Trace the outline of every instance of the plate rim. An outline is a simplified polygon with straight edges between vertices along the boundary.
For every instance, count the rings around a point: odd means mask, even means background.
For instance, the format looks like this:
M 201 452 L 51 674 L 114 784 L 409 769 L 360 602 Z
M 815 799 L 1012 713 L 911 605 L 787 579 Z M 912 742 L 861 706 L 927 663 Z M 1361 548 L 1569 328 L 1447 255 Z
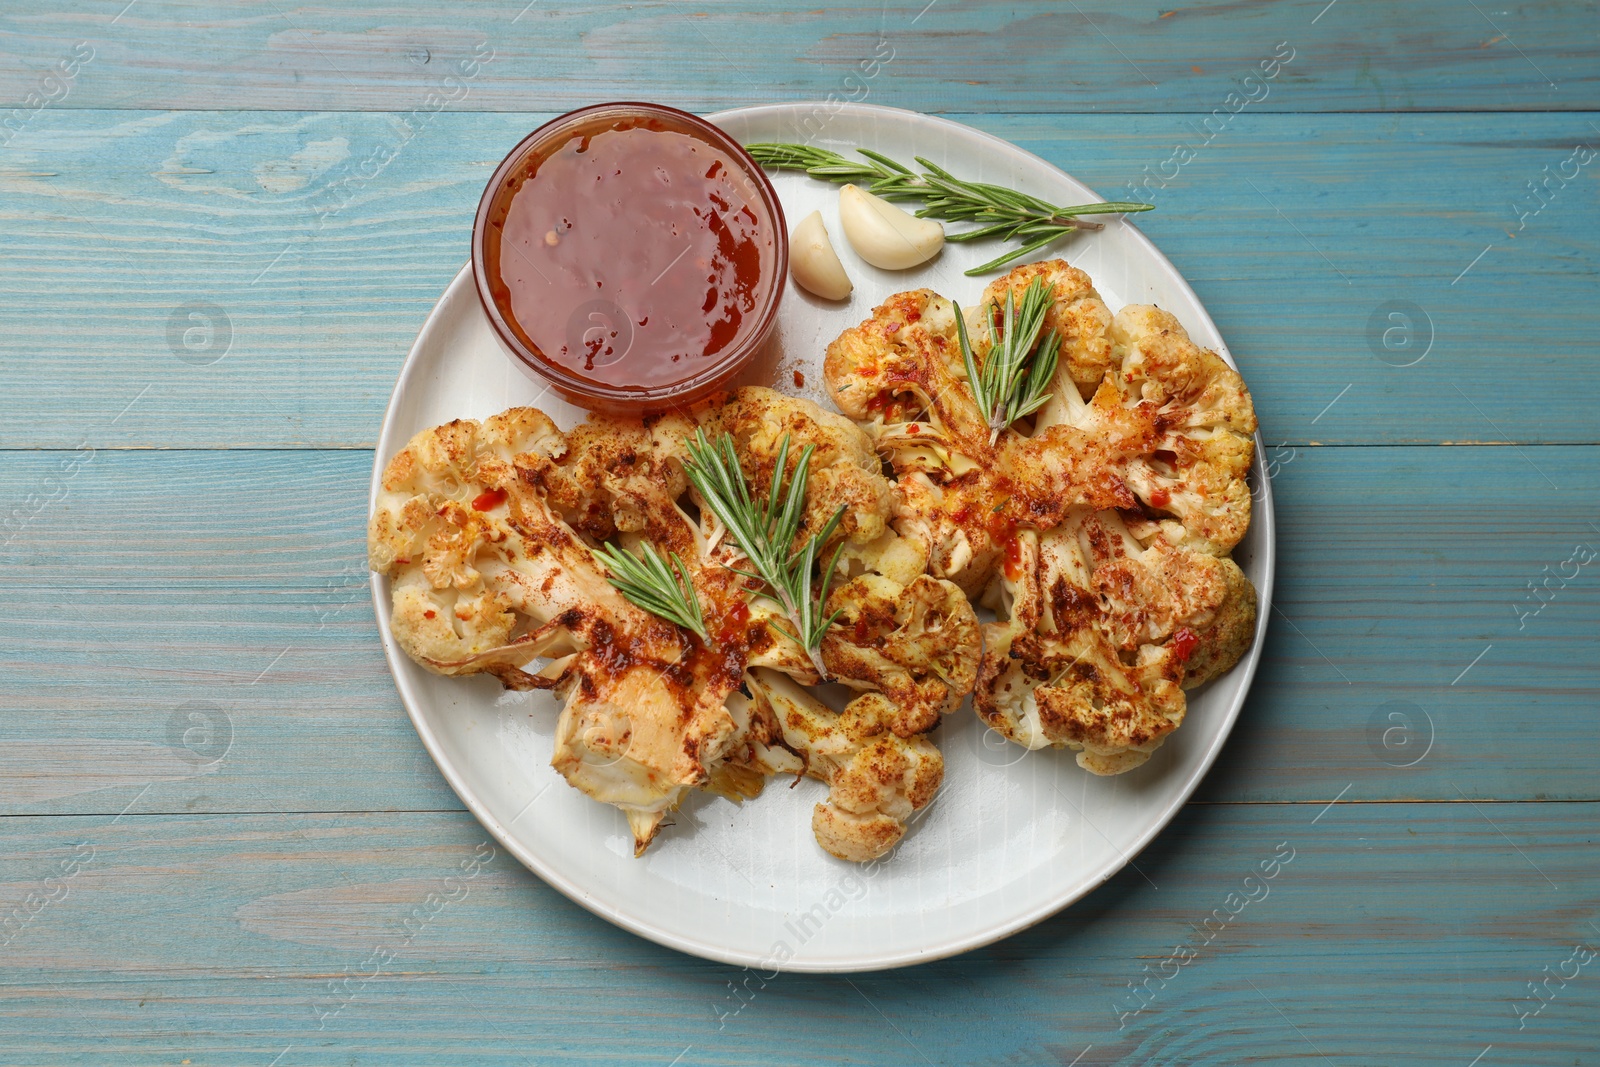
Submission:
M 1254 683 L 1268 629 L 1276 569 L 1276 525 L 1271 479 L 1261 459 L 1265 447 L 1258 428 L 1252 465 L 1258 476 L 1260 497 L 1253 502 L 1252 524 L 1261 523 L 1262 543 L 1258 552 L 1264 578 L 1257 584 L 1258 612 L 1253 643 L 1243 659 L 1226 673 L 1243 672 L 1237 696 L 1229 702 L 1208 748 L 1150 827 L 1124 850 L 1113 846 L 1114 855 L 1068 890 L 980 932 L 921 948 L 877 952 L 852 961 L 791 959 L 777 966 L 768 958 L 688 936 L 609 907 L 523 846 L 480 800 L 420 712 L 420 700 L 405 681 L 402 665 L 409 662 L 391 634 L 388 579 L 369 569 L 373 607 L 388 669 L 406 713 L 434 764 L 463 805 L 506 850 L 544 882 L 590 912 L 638 936 L 680 952 L 721 963 L 793 973 L 860 973 L 937 961 L 989 945 L 1035 926 L 1091 893 L 1124 868 L 1165 829 L 1193 796 L 1228 740 Z M 714 123 L 814 107 L 948 126 L 1029 158 L 1089 189 L 1086 183 L 1025 148 L 973 126 L 913 110 L 883 105 L 800 100 L 727 109 L 703 116 Z M 441 310 L 472 284 L 470 259 L 446 285 L 408 350 L 385 409 L 374 451 L 368 506 L 368 522 L 375 508 L 390 441 L 395 432 L 397 400 L 419 365 L 419 354 L 442 322 Z M 1216 336 L 1222 336 L 1206 307 L 1173 264 L 1137 226 L 1123 217 L 1121 222 L 1159 271 L 1197 307 Z M 1238 367 L 1225 341 L 1219 354 L 1235 371 Z

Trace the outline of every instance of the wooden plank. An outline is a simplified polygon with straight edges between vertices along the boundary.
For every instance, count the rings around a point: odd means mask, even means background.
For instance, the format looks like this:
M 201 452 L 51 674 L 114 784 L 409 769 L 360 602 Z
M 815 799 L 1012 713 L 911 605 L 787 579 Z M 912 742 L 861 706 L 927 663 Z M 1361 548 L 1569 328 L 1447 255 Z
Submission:
M 0 204 L 9 240 L 0 276 L 0 391 L 27 417 L 0 425 L 0 447 L 371 445 L 403 355 L 442 288 L 465 259 L 470 221 L 488 170 L 542 115 L 441 114 L 409 140 L 403 115 L 136 114 L 98 111 L 45 113 L 0 158 Z M 1245 369 L 1270 442 L 1597 441 L 1591 396 L 1600 389 L 1600 366 L 1591 355 L 1592 294 L 1600 258 L 1600 213 L 1591 165 L 1518 231 L 1517 199 L 1546 166 L 1557 170 L 1579 141 L 1597 139 L 1587 116 L 1322 116 L 1242 114 L 1166 186 L 1144 190 L 1160 206 L 1140 222 L 1197 288 Z M 967 117 L 977 125 L 1023 144 L 1115 197 L 1148 169 L 1159 175 L 1177 140 L 1196 140 L 1189 120 L 1174 116 Z M 1395 299 L 1419 307 L 1412 350 L 1388 353 L 1375 339 L 1396 325 L 1380 314 Z M 362 179 L 362 163 L 382 148 L 400 150 L 372 181 Z M 1402 367 L 1425 341 L 1433 346 L 1419 364 Z
M 31 493 L 57 496 L 16 528 L 0 555 L 0 643 L 8 669 L 0 673 L 0 812 L 114 815 L 137 789 L 152 786 L 136 810 L 202 812 L 456 807 L 402 712 L 379 648 L 365 584 L 363 530 L 370 455 L 364 452 L 98 452 L 73 475 L 59 472 L 64 453 L 13 453 L 0 470 L 0 498 L 10 507 Z M 1600 721 L 1592 714 L 1600 669 L 1592 655 L 1600 608 L 1596 566 L 1573 559 L 1575 544 L 1600 552 L 1594 504 L 1600 483 L 1595 447 L 1312 448 L 1278 456 L 1279 562 L 1276 612 L 1253 696 L 1202 796 L 1214 800 L 1530 799 L 1597 799 L 1592 753 L 1600 746 Z M 1559 479 L 1560 493 L 1544 487 L 1539 470 Z
M 8 929 L 0 1006 L 7 1063 L 330 1063 L 1026 1064 L 1197 1063 L 1420 1063 L 1464 1066 L 1493 1045 L 1482 1064 L 1588 1063 L 1600 1001 L 1593 961 L 1572 976 L 1574 945 L 1600 945 L 1595 925 L 1600 810 L 1594 804 L 1451 804 L 1313 806 L 1189 806 L 1126 872 L 1066 912 L 998 945 L 938 964 L 854 977 L 757 974 L 680 955 L 619 931 L 568 902 L 499 852 L 463 882 L 445 882 L 486 851 L 483 831 L 466 813 L 0 818 L 1 904 L 24 905 L 30 892 L 56 899 Z M 1528 985 L 1559 973 L 1538 1015 Z M 1149 976 L 1140 1013 L 1131 987 Z
M 926 110 L 1209 112 L 1276 51 L 1294 57 L 1283 83 L 1260 104 L 1271 110 L 1547 110 L 1595 107 L 1599 51 L 1593 5 L 1580 2 L 1524 2 L 1481 11 L 1443 0 L 1384 5 L 1303 0 L 1266 4 L 1138 2 L 1062 5 L 1035 0 L 999 6 L 898 0 L 881 4 L 833 4 L 802 10 L 775 1 L 689 5 L 678 0 L 553 4 L 460 0 L 448 10 L 393 4 L 310 5 L 253 0 L 212 8 L 171 0 L 140 0 L 135 4 L 11 5 L 0 25 L 0 99 L 16 104 L 38 89 L 42 73 L 82 42 L 94 50 L 60 101 L 67 107 L 401 110 L 419 106 L 430 92 L 458 93 L 474 110 L 560 110 L 620 95 L 699 109 L 834 95 Z M 460 62 L 484 54 L 493 58 L 461 84 L 445 82 Z

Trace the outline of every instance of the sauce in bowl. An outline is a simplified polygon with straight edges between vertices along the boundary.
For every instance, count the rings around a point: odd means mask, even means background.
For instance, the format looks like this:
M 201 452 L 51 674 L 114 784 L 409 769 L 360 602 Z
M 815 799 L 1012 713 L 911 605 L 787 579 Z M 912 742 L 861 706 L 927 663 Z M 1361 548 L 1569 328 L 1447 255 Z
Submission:
M 474 235 L 474 270 L 481 299 L 502 345 L 522 364 L 582 407 L 641 411 L 691 400 L 718 387 L 743 365 L 770 332 L 787 267 L 787 237 L 780 205 L 762 171 L 726 134 L 692 115 L 655 105 L 613 104 L 576 111 L 537 130 L 505 159 L 483 196 Z

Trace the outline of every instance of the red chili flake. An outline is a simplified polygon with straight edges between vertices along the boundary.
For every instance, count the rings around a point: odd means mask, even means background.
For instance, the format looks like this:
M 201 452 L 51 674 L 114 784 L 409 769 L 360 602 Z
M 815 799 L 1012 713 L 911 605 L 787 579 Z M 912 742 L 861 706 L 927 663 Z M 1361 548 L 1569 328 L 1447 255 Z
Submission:
M 800 370 L 794 371 L 792 376 L 794 384 L 796 388 L 803 388 L 805 384 L 805 376 Z
M 908 426 L 907 431 L 908 435 L 916 435 L 920 433 L 920 428 L 917 423 L 913 423 Z
M 505 491 L 500 489 L 492 489 L 484 492 L 475 498 L 472 502 L 473 509 L 479 511 L 489 511 L 503 503 L 507 495 Z
M 1150 495 L 1150 503 L 1153 507 L 1160 508 L 1167 508 L 1170 504 L 1170 493 L 1164 488 L 1155 488 Z
M 432 610 L 428 610 L 424 612 L 424 617 L 428 619 L 434 619 L 436 616 L 436 612 Z
M 1199 637 L 1189 627 L 1182 627 L 1174 635 L 1169 646 L 1173 653 L 1180 663 L 1186 663 L 1199 643 Z

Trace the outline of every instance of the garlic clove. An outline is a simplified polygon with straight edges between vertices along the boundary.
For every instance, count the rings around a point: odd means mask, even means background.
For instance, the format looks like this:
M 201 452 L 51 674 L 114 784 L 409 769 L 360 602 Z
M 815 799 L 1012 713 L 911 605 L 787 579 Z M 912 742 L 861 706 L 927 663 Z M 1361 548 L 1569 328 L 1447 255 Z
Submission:
M 795 227 L 790 240 L 790 263 L 792 276 L 800 287 L 824 299 L 843 300 L 851 294 L 853 286 L 829 239 L 820 211 L 813 211 Z
M 945 239 L 942 225 L 937 220 L 918 218 L 893 204 L 850 184 L 841 187 L 839 206 L 842 228 L 852 248 L 869 263 L 880 268 L 895 270 L 917 266 L 933 258 L 941 249 Z

